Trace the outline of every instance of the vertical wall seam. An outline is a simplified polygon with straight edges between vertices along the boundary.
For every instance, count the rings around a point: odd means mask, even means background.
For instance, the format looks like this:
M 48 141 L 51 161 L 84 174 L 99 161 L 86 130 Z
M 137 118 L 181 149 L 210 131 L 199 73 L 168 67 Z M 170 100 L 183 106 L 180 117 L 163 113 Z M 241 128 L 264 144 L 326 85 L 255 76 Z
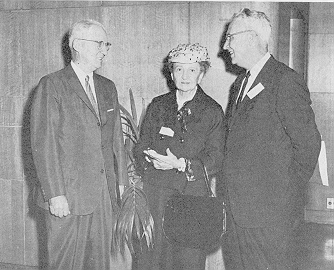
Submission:
M 190 23 L 191 17 L 191 3 L 189 0 L 188 5 L 188 43 L 192 42 L 191 41 L 191 30 L 190 26 L 191 27 L 190 25 L 191 21 Z

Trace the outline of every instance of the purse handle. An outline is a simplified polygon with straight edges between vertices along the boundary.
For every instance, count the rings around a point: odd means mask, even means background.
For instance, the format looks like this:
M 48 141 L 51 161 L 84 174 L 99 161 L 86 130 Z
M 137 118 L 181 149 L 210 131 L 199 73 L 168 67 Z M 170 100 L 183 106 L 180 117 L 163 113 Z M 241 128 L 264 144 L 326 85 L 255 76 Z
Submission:
M 207 190 L 209 197 L 215 197 L 214 193 L 213 193 L 211 188 L 210 185 L 208 173 L 206 167 L 203 162 L 204 161 L 200 160 L 203 169 L 205 182 Z M 186 183 L 181 193 L 184 194 L 186 189 L 187 183 L 188 185 L 188 180 L 186 180 Z

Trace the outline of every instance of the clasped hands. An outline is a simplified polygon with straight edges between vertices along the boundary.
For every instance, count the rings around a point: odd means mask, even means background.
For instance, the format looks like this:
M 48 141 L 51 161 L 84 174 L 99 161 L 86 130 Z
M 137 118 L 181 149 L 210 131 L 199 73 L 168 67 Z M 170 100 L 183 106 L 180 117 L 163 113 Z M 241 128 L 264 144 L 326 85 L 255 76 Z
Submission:
M 166 151 L 166 155 L 162 155 L 157 153 L 156 151 L 152 149 L 148 149 L 143 151 L 146 155 L 145 157 L 148 162 L 151 162 L 156 169 L 165 170 L 177 169 L 184 172 L 185 170 L 186 165 L 185 160 L 184 158 L 178 158 L 171 152 L 169 148 L 167 148 Z

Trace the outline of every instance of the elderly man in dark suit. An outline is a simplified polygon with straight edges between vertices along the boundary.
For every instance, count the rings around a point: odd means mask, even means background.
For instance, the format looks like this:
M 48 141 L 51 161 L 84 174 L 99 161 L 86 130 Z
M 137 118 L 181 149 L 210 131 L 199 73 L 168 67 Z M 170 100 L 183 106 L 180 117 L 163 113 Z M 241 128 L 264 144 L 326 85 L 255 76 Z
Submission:
M 246 8 L 233 16 L 228 28 L 224 47 L 230 54 L 232 63 L 245 69 L 245 73 L 238 76 L 233 86 L 227 110 L 228 124 L 223 171 L 223 178 L 226 182 L 229 204 L 230 221 L 227 241 L 223 246 L 227 270 L 234 269 L 239 270 L 292 269 L 289 256 L 291 235 L 303 193 L 316 165 L 321 141 L 312 109 L 309 91 L 302 77 L 285 65 L 277 61 L 268 51 L 268 44 L 271 32 L 270 22 L 264 13 L 250 10 Z
M 61 70 L 43 77 L 39 82 L 32 108 L 31 121 L 32 147 L 34 160 L 40 185 L 39 205 L 45 208 L 48 234 L 49 269 L 77 270 L 82 269 L 99 270 L 116 269 L 110 257 L 112 223 L 117 205 L 117 191 L 118 184 L 123 189 L 127 182 L 126 164 L 117 93 L 114 82 L 93 72 L 100 67 L 110 47 L 105 29 L 100 23 L 92 20 L 83 20 L 75 24 L 70 31 L 69 42 L 72 53 L 72 60 L 70 64 Z

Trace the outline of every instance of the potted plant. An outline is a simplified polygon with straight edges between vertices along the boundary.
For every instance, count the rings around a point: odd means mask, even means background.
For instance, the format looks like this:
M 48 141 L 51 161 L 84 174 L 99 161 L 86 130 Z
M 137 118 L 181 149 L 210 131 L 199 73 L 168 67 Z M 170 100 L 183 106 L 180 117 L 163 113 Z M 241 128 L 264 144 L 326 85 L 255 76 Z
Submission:
M 130 251 L 133 256 L 142 249 L 144 244 L 149 248 L 151 248 L 153 244 L 153 240 L 154 222 L 149 210 L 147 199 L 142 187 L 141 177 L 137 174 L 133 152 L 133 146 L 138 141 L 140 132 L 140 126 L 144 116 L 145 106 L 144 99 L 142 99 L 142 111 L 140 120 L 138 121 L 133 94 L 131 89 L 129 89 L 130 101 L 131 110 L 132 114 L 121 105 L 120 107 L 122 122 L 123 132 L 125 139 L 125 149 L 127 156 L 127 161 L 129 181 L 129 185 L 124 191 L 120 203 L 120 210 L 113 228 L 113 251 L 124 253 L 125 243 L 127 245 Z

